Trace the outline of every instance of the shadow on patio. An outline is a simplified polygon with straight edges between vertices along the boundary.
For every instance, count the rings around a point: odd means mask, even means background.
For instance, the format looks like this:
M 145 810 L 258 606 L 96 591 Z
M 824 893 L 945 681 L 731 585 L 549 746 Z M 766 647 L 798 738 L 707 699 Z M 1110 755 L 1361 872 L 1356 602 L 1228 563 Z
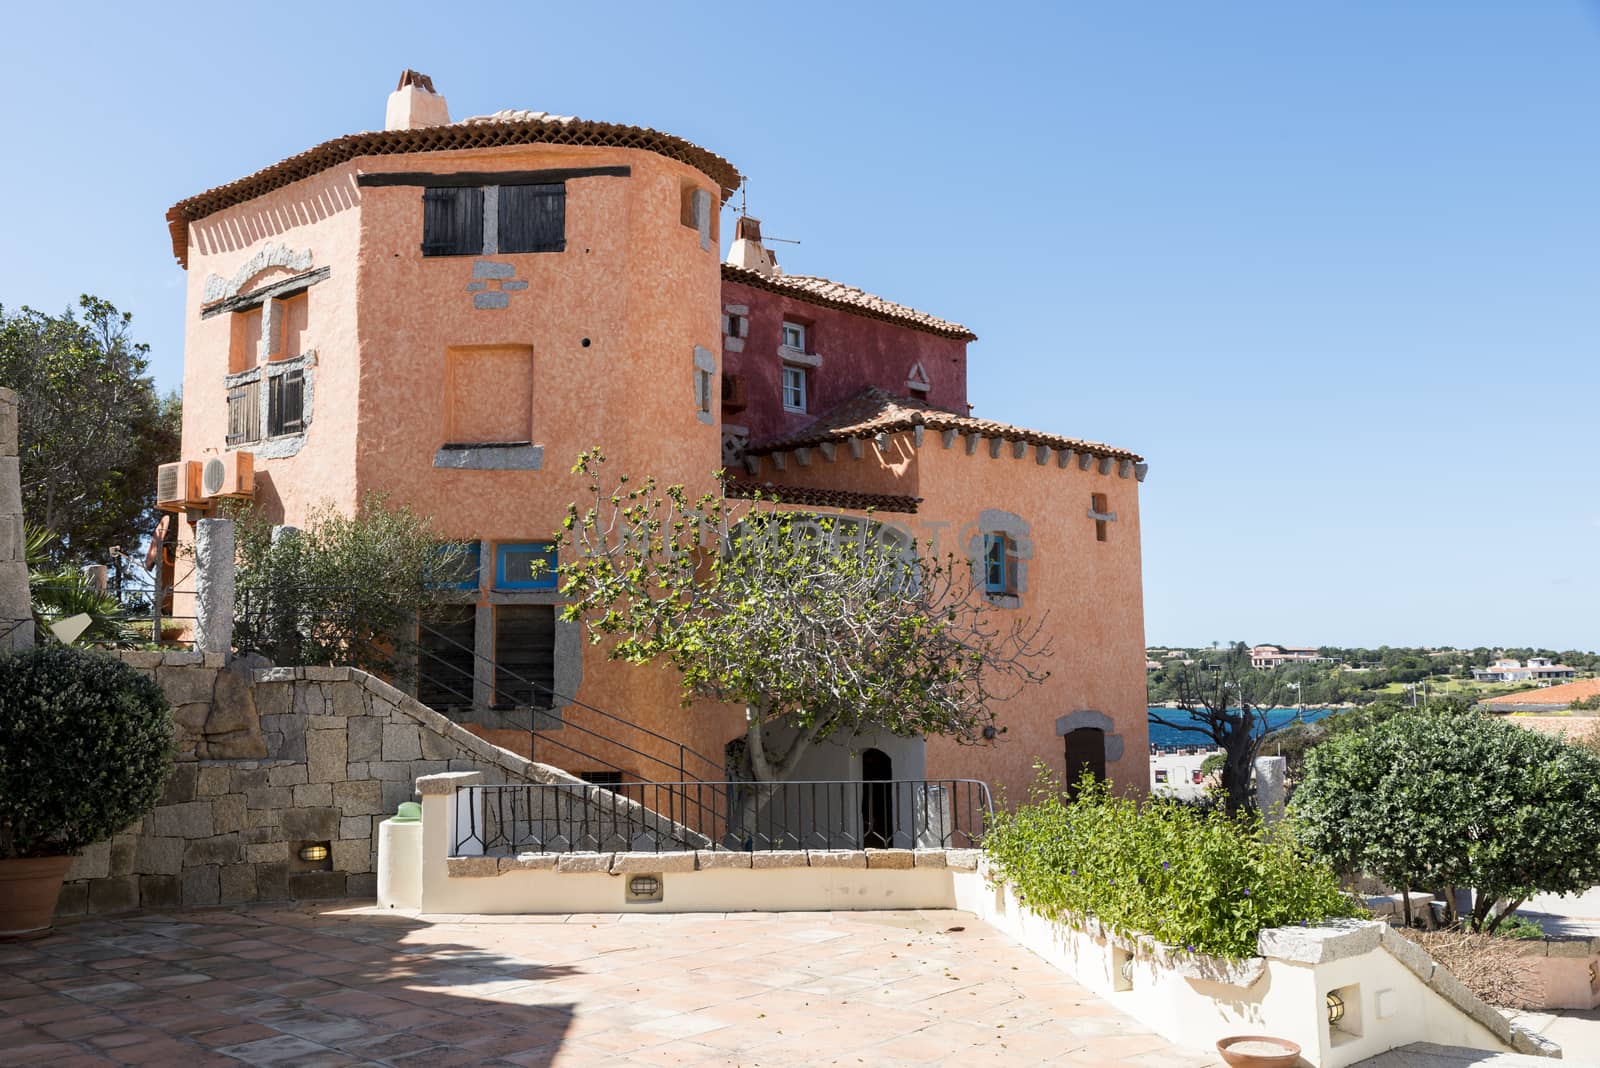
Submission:
M 0 1064 L 243 1064 L 295 1066 L 385 1063 L 550 1065 L 573 1024 L 574 1002 L 568 983 L 582 984 L 582 967 L 517 952 L 537 945 L 537 924 L 523 924 L 516 938 L 487 937 L 481 946 L 450 941 L 430 923 L 337 902 L 93 918 L 64 924 L 46 939 L 0 946 Z

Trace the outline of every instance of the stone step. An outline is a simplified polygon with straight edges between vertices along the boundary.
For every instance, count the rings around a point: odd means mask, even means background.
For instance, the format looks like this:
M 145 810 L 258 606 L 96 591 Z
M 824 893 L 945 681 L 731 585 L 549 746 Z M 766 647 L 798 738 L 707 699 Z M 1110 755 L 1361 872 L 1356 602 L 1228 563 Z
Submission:
M 1513 1053 L 1494 1052 L 1428 1043 L 1414 1043 L 1385 1052 L 1360 1062 L 1352 1068 L 1552 1068 L 1552 1059 Z M 1594 1068 L 1594 1062 L 1562 1059 L 1560 1064 L 1582 1068 L 1587 1065 Z

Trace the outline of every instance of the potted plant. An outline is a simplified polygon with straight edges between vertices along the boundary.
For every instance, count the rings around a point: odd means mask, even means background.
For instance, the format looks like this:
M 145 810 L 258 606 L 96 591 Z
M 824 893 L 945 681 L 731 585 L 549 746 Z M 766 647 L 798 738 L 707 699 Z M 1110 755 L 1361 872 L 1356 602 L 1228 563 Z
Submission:
M 48 930 L 73 853 L 127 828 L 154 807 L 163 791 L 173 755 L 173 726 L 168 702 L 156 683 L 110 655 L 51 644 L 0 657 L 0 938 L 25 936 Z

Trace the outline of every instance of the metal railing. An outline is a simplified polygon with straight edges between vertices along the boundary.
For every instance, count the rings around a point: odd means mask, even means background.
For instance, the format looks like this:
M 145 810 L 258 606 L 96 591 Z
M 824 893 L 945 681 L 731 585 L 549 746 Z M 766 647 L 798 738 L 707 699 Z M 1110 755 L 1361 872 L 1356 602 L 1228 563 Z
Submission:
M 987 783 L 969 779 L 928 780 L 752 782 L 713 781 L 629 782 L 606 787 L 589 784 L 525 784 L 459 787 L 456 792 L 456 822 L 452 855 L 588 852 L 650 852 L 708 849 L 739 851 L 804 850 L 857 850 L 867 848 L 976 848 L 994 811 Z
M 509 669 L 425 621 L 400 613 L 357 592 L 322 589 L 289 592 L 316 594 L 314 611 L 297 607 L 279 591 L 242 587 L 237 594 L 235 645 L 242 651 L 261 651 L 281 666 L 339 663 L 365 668 L 407 688 L 425 677 L 430 692 L 455 700 L 435 710 L 488 727 L 527 732 L 530 759 L 575 771 L 611 772 L 652 781 L 685 781 L 695 775 L 725 777 L 724 764 L 627 717 L 593 706 Z M 507 693 L 527 693 L 532 703 L 519 706 L 496 700 Z M 479 699 L 480 679 L 490 680 L 488 702 Z M 349 593 L 343 600 L 327 595 Z M 582 722 L 567 710 L 581 712 Z M 551 711 L 560 703 L 562 715 Z

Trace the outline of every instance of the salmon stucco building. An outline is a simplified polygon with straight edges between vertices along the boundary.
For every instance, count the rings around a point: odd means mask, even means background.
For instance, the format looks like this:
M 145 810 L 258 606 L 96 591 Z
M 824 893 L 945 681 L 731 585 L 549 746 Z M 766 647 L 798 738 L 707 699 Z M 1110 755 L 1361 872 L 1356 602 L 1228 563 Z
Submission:
M 683 708 L 672 673 L 609 663 L 558 617 L 556 579 L 527 565 L 551 557 L 551 535 L 585 486 L 569 469 L 578 452 L 599 443 L 613 468 L 736 497 L 776 492 L 790 509 L 866 518 L 886 530 L 968 555 L 1000 614 L 1048 618 L 1050 677 L 997 708 L 999 731 L 975 746 L 934 738 L 859 737 L 816 748 L 798 772 L 805 779 L 978 777 L 1020 798 L 1039 760 L 1060 774 L 1086 766 L 1135 791 L 1148 782 L 1139 508 L 1144 460 L 1123 449 L 974 417 L 967 403 L 968 328 L 827 279 L 783 273 L 753 218 L 738 217 L 725 263 L 720 211 L 743 178 L 728 160 L 680 138 L 647 128 L 515 110 L 454 122 L 427 78 L 407 71 L 389 100 L 385 130 L 343 136 L 173 206 L 168 215 L 175 255 L 188 272 L 182 461 L 165 469 L 159 496 L 182 540 L 218 496 L 250 496 L 273 522 L 297 526 L 322 502 L 350 512 L 373 490 L 432 518 L 441 535 L 470 545 L 476 565 L 418 639 L 434 653 L 416 681 L 417 697 L 496 740 L 595 781 L 662 780 L 673 763 L 691 778 L 719 778 L 727 744 L 744 735 L 743 710 L 705 703 Z M 504 729 L 516 710 L 533 712 L 519 732 Z M 683 767 L 674 745 L 709 758 Z

